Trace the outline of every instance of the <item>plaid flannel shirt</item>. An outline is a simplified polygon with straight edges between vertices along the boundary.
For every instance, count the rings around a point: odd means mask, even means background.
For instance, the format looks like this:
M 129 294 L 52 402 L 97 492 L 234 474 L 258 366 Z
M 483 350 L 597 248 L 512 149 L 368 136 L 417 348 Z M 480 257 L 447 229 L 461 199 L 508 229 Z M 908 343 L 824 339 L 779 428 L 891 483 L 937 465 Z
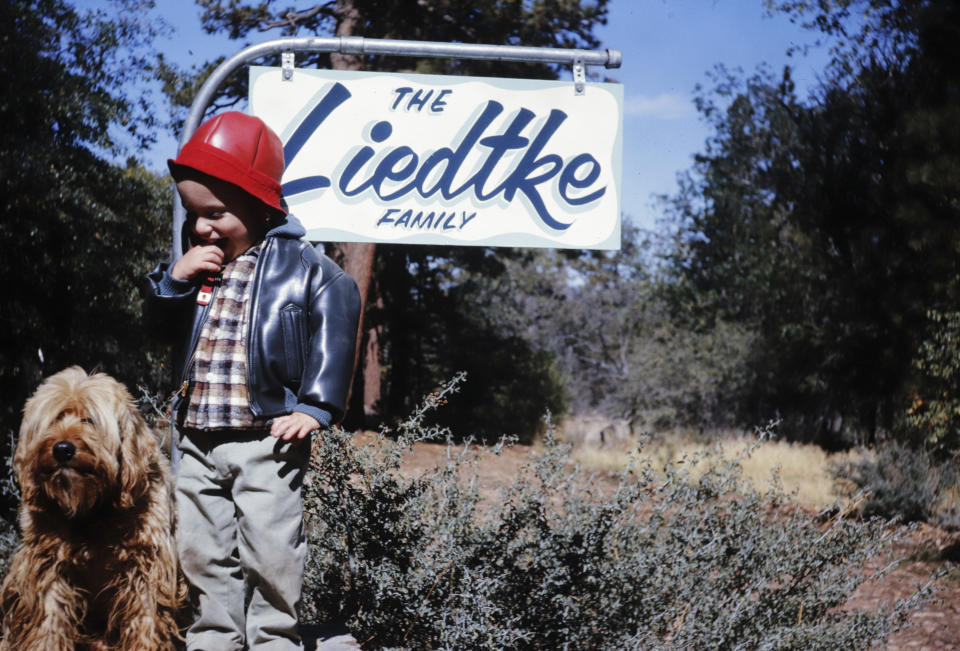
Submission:
M 188 375 L 189 385 L 185 409 L 181 411 L 180 427 L 201 430 L 232 429 L 259 429 L 265 427 L 265 419 L 256 418 L 251 410 L 247 384 L 245 335 L 248 306 L 254 271 L 262 243 L 245 252 L 223 267 L 219 288 L 210 306 L 206 321 L 202 327 Z

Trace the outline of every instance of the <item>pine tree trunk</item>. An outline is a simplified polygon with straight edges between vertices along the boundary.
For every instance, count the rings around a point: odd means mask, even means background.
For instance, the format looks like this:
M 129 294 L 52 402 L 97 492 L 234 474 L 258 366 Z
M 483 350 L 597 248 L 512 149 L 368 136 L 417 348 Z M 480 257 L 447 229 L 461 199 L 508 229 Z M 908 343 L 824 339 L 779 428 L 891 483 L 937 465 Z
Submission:
M 328 243 L 334 250 L 331 257 L 337 260 L 348 274 L 356 280 L 360 293 L 362 305 L 355 357 L 355 376 L 350 397 L 348 399 L 348 416 L 345 424 L 348 428 L 362 425 L 365 416 L 374 414 L 379 400 L 380 364 L 379 359 L 379 341 L 375 329 L 366 330 L 364 317 L 370 294 L 376 245 L 372 243 L 342 243 Z M 338 23 L 335 36 L 352 36 L 360 16 L 352 0 L 337 0 Z M 359 56 L 331 53 L 331 68 L 339 70 L 359 70 L 362 62 Z

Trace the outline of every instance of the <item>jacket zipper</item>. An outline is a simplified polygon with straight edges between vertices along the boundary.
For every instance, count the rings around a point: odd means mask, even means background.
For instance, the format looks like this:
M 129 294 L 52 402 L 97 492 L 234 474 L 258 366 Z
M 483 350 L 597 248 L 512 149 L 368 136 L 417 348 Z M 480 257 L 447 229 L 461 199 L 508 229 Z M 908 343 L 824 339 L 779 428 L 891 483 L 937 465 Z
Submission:
M 257 404 L 253 390 L 252 377 L 256 368 L 253 362 L 253 352 L 252 337 L 255 314 L 258 310 L 258 304 L 260 296 L 259 287 L 262 280 L 262 274 L 265 267 L 264 261 L 272 244 L 272 238 L 267 237 L 258 256 L 254 274 L 253 285 L 250 291 L 245 338 L 247 371 L 246 376 L 250 411 L 257 417 L 262 417 L 263 409 Z
M 204 324 L 206 320 L 214 298 L 221 283 L 221 276 L 218 274 L 213 277 L 213 282 L 209 292 L 210 296 L 208 301 L 202 305 L 203 310 L 199 317 L 195 319 L 193 330 L 191 334 L 190 353 L 189 357 L 183 368 L 180 386 L 175 395 L 179 395 L 181 400 L 186 397 L 189 386 L 189 381 L 188 376 L 194 362 L 198 340 Z

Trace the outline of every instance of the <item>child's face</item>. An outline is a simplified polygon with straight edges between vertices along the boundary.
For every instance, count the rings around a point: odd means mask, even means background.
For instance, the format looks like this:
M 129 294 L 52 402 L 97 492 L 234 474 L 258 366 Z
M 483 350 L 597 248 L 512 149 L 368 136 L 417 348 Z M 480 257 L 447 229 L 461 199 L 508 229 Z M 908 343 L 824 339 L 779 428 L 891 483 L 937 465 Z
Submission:
M 196 246 L 215 245 L 224 250 L 223 264 L 231 261 L 265 237 L 267 214 L 261 203 L 236 186 L 211 177 L 199 175 L 195 177 L 189 176 L 176 183 L 186 214 L 187 226 L 190 230 L 192 244 Z

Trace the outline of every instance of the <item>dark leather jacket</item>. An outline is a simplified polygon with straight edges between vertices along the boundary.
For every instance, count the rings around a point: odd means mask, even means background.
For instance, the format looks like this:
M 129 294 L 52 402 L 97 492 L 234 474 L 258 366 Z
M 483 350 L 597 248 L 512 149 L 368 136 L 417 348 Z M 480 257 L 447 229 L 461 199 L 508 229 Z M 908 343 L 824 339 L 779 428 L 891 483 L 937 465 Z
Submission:
M 306 231 L 295 217 L 288 215 L 284 223 L 268 231 L 255 269 L 248 309 L 246 340 L 248 388 L 254 415 L 270 418 L 298 411 L 311 415 L 325 427 L 342 418 L 353 372 L 356 337 L 361 304 L 356 282 L 331 260 L 301 238 Z M 199 282 L 175 280 L 169 273 L 171 263 L 165 261 L 149 273 L 145 312 L 148 322 L 157 332 L 179 338 L 175 371 L 182 384 L 209 307 L 196 303 Z M 178 395 L 173 407 L 176 413 L 182 396 Z

